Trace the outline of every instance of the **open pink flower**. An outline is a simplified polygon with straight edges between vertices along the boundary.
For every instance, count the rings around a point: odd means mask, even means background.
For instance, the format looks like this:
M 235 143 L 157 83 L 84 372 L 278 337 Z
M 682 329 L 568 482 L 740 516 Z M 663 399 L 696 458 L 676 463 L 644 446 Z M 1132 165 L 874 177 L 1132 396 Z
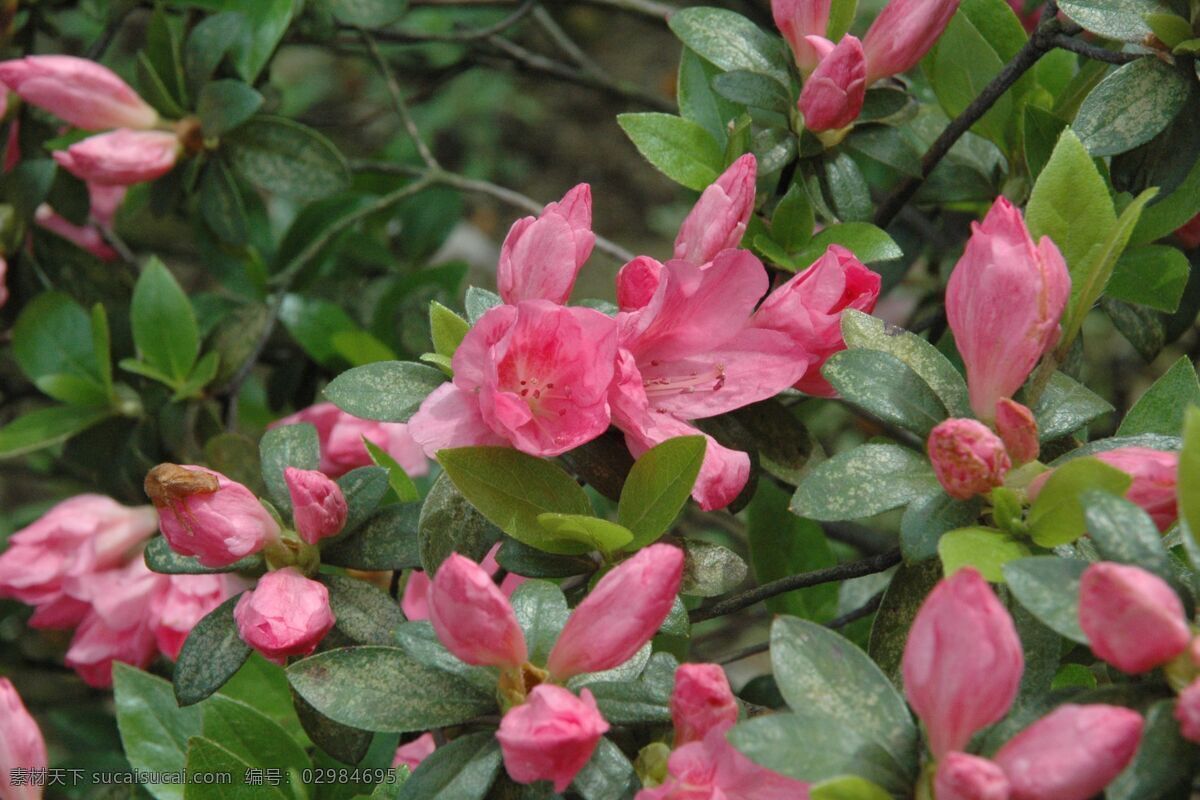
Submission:
M 677 595 L 682 578 L 684 559 L 682 549 L 664 544 L 655 544 L 643 549 L 605 575 L 571 614 L 547 660 L 547 669 L 556 680 L 565 680 L 574 675 L 611 669 L 625 662 L 653 637 L 666 619 Z
M 635 457 L 668 438 L 700 433 L 687 421 L 717 415 L 771 397 L 801 378 L 811 360 L 806 350 L 785 332 L 749 325 L 756 304 L 767 290 L 767 274 L 759 261 L 747 251 L 725 250 L 704 270 L 679 260 L 665 264 L 660 282 L 647 306 L 618 315 L 621 348 L 611 397 L 613 421 L 625 434 L 627 444 Z M 743 488 L 750 472 L 748 455 L 722 447 L 709 437 L 704 462 L 693 495 L 705 510 L 727 506 Z
M 820 372 L 828 357 L 846 348 L 841 331 L 842 312 L 848 308 L 868 313 L 874 310 L 881 288 L 881 276 L 864 265 L 847 249 L 839 245 L 832 245 L 814 263 L 771 293 L 756 311 L 750 323 L 753 327 L 779 331 L 787 334 L 810 358 L 807 369 L 794 387 L 808 394 L 823 397 L 836 397 L 836 392 Z
M 0 62 L 0 81 L 30 104 L 44 109 L 74 126 L 86 130 L 104 130 L 114 128 L 149 129 L 157 123 L 158 113 L 118 76 L 106 67 L 90 60 L 65 55 L 41 55 Z
M 562 687 L 551 684 L 541 684 L 533 688 L 526 702 L 509 710 L 503 718 L 496 735 L 500 743 L 506 770 L 514 781 L 526 784 L 541 780 L 553 781 L 555 792 L 563 792 L 590 759 L 598 742 L 610 727 L 599 712 L 591 692 L 585 688 L 578 697 Z
M 139 558 L 118 569 L 97 573 L 88 583 L 90 609 L 76 631 L 66 655 L 66 661 L 89 685 L 100 688 L 111 686 L 113 663 L 119 661 L 143 668 L 149 665 L 158 651 L 151 605 L 168 582 L 167 576 L 151 572 Z
M 428 464 L 420 447 L 413 439 L 406 423 L 388 423 L 362 419 L 346 413 L 333 404 L 326 402 L 316 404 L 272 423 L 270 428 L 297 423 L 311 423 L 317 430 L 321 454 L 319 469 L 332 478 L 336 478 L 355 468 L 373 465 L 373 461 L 363 442 L 364 438 L 388 453 L 411 478 L 428 473 Z
M 66 150 L 54 151 L 52 155 L 58 164 L 81 180 L 102 185 L 117 185 L 122 186 L 151 181 L 171 171 L 182 150 L 176 135 L 168 132 L 119 129 L 106 133 L 96 135 L 70 145 Z
M 592 251 L 595 237 L 591 230 L 592 204 L 590 187 L 586 184 L 580 184 L 566 193 L 560 202 L 548 204 L 539 217 L 524 217 L 513 224 L 502 246 L 497 271 L 497 280 L 500 297 L 508 304 L 515 304 L 525 300 L 547 300 L 560 305 L 566 303 L 578 273 Z
M 410 431 L 430 457 L 448 447 L 480 445 L 509 445 L 532 455 L 553 457 L 583 444 L 604 432 L 610 423 L 608 389 L 612 380 L 617 338 L 616 322 L 592 309 L 564 307 L 542 299 L 495 307 L 484 314 L 466 335 L 453 357 L 454 380 L 430 393 L 410 422 Z
M 976 731 L 1001 719 L 1007 713 L 1017 693 L 1024 665 L 1022 646 L 1009 615 L 978 571 L 968 567 L 939 582 L 923 603 L 910 629 L 902 661 L 905 694 L 926 727 L 931 751 L 936 759 L 951 751 L 962 751 Z
M 821 53 L 821 60 L 815 71 L 805 80 L 797 105 L 804 117 L 804 126 L 814 133 L 845 128 L 855 120 L 861 111 L 865 97 L 866 62 L 861 42 L 853 35 L 847 35 L 835 46 L 818 36 L 807 37 L 817 51 L 824 49 L 820 43 L 830 46 L 827 53 Z
M 702 192 L 701 196 L 681 225 L 675 241 L 673 258 L 701 266 L 709 263 L 723 250 L 737 247 L 740 243 L 754 207 L 757 163 L 754 154 L 745 154 L 739 158 Z
M 43 787 L 28 779 L 22 783 L 14 780 L 13 770 L 23 769 L 29 773 L 46 769 L 48 761 L 44 738 L 37 723 L 29 713 L 12 683 L 6 678 L 0 677 L 0 796 L 6 800 L 38 800 L 42 797 Z
M 998 399 L 1012 396 L 1022 385 L 1043 354 L 1057 343 L 1060 332 L 1060 319 L 1070 292 L 1070 277 L 1062 254 L 1047 236 L 1035 245 L 1020 213 L 1005 197 L 998 197 L 982 223 L 973 224 L 973 233 L 949 280 L 946 293 L 947 319 L 966 367 L 971 406 L 979 420 L 992 421 Z M 900 5 L 904 0 L 894 0 L 887 8 Z

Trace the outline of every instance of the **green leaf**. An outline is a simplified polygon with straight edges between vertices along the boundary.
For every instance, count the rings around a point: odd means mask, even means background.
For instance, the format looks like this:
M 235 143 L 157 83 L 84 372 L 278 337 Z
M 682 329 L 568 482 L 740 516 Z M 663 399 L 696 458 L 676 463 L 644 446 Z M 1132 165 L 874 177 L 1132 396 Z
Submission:
M 987 581 L 994 583 L 1004 583 L 1003 564 L 1032 555 L 1031 551 L 1023 542 L 1004 532 L 993 528 L 978 526 L 949 531 L 940 538 L 937 549 L 947 577 L 964 567 L 975 567 Z
M 656 112 L 618 114 L 617 121 L 645 159 L 669 178 L 690 189 L 701 191 L 716 180 L 724 166 L 724 154 L 712 136 L 699 124 L 683 118 Z
M 434 751 L 401 787 L 397 800 L 481 800 L 486 797 L 491 786 L 500 771 L 502 758 L 499 743 L 492 732 L 479 732 L 462 736 Z
M 845 141 L 847 147 L 878 162 L 894 169 L 903 175 L 919 179 L 923 177 L 921 165 L 921 154 L 903 129 L 882 125 L 869 125 L 852 131 Z
M 835 456 L 815 466 L 797 488 L 791 504 L 791 511 L 799 516 L 828 521 L 864 518 L 904 505 L 914 498 L 939 490 L 939 485 L 927 460 L 920 454 L 898 445 L 882 444 L 866 444 Z
M 199 21 L 191 31 L 184 47 L 183 55 L 184 69 L 191 87 L 198 88 L 210 78 L 232 46 L 241 38 L 246 21 L 242 15 L 234 11 L 227 11 L 209 16 Z
M 185 766 L 188 739 L 202 732 L 202 711 L 197 708 L 181 708 L 177 705 L 169 682 L 117 661 L 113 666 L 113 683 L 117 722 L 124 754 L 133 768 L 150 772 L 165 773 L 181 772 Z M 178 800 L 184 796 L 184 786 L 177 783 L 146 784 L 145 788 L 158 800 Z
M 199 397 L 202 389 L 215 379 L 219 368 L 220 357 L 216 351 L 205 354 L 197 361 L 188 377 L 176 390 L 172 396 L 172 401 L 177 401 Z
M 731 412 L 731 416 L 745 436 L 751 451 L 757 451 L 759 466 L 769 474 L 791 485 L 798 484 L 814 454 L 820 452 L 820 446 L 797 416 L 797 408 L 783 405 L 777 397 L 749 405 Z
M 1085 29 L 1101 36 L 1129 42 L 1141 42 L 1152 32 L 1143 19 L 1149 13 L 1170 13 L 1169 3 L 1153 0 L 1064 0 L 1059 4 L 1062 11 Z
M 594 572 L 597 564 L 587 556 L 569 556 L 550 554 L 524 544 L 505 536 L 496 557 L 500 566 L 513 573 L 532 578 L 560 578 Z
M 219 137 L 239 126 L 251 118 L 263 104 L 264 100 L 261 94 L 247 84 L 234 80 L 218 80 L 205 85 L 201 92 L 198 100 L 197 109 L 205 136 Z
M 842 776 L 823 781 L 811 787 L 809 793 L 810 800 L 888 800 L 893 796 L 876 784 L 856 776 Z
M 1104 795 L 1107 800 L 1144 800 L 1187 796 L 1198 752 L 1196 745 L 1181 737 L 1179 724 L 1174 716 L 1175 704 L 1172 699 L 1162 699 L 1154 703 L 1145 713 L 1145 724 L 1134 760 L 1105 789 Z
M 191 705 L 207 698 L 219 689 L 239 670 L 251 653 L 251 649 L 240 637 L 233 612 L 241 593 L 224 602 L 198 622 L 190 633 L 181 650 L 173 676 L 175 697 L 181 706 Z
M 1066 638 L 1078 643 L 1087 644 L 1088 640 L 1079 626 L 1078 613 L 1079 581 L 1088 562 L 1056 556 L 1033 556 L 1008 563 L 1003 568 L 1007 588 L 1025 608 L 1044 624 Z
M 91 316 L 91 328 L 93 351 L 95 362 L 100 374 L 101 383 L 110 399 L 113 391 L 113 379 L 111 355 L 111 332 L 106 309 L 102 303 L 97 303 L 92 307 Z
M 1189 92 L 1188 83 L 1182 73 L 1154 58 L 1141 58 L 1119 68 L 1103 80 L 1085 99 L 1076 116 L 1073 126 L 1081 142 L 1093 157 L 1107 156 L 1125 152 L 1150 140 L 1167 126 L 1183 107 Z
M 156 258 L 152 258 L 144 268 L 134 289 L 130 312 L 134 340 L 143 361 L 171 378 L 177 385 L 188 377 L 199 353 L 199 333 L 194 312 L 186 294 L 165 266 Z
M 537 517 L 544 512 L 591 515 L 592 508 L 582 488 L 563 470 L 552 462 L 524 454 L 514 449 L 498 447 L 475 447 L 443 450 L 438 453 L 439 462 L 457 488 L 475 508 L 503 531 L 519 541 L 549 552 L 571 555 L 587 552 L 590 547 L 548 536 Z
M 598 550 L 603 553 L 611 553 L 626 547 L 633 539 L 633 533 L 623 526 L 600 518 L 584 515 L 547 512 L 538 515 L 537 520 L 554 538 L 583 543 L 591 550 Z
M 262 568 L 263 560 L 261 556 L 251 555 L 225 567 L 214 568 L 202 566 L 195 557 L 179 555 L 173 551 L 164 537 L 155 537 L 147 545 L 143 553 L 144 559 L 148 568 L 161 574 L 214 574 L 238 571 L 255 571 Z
M 1169 583 L 1175 583 L 1177 579 L 1173 564 L 1156 525 L 1144 510 L 1125 499 L 1103 491 L 1090 490 L 1082 495 L 1087 527 L 1092 542 L 1103 560 L 1135 565 L 1154 573 Z
M 1183 445 L 1180 452 L 1177 489 L 1180 517 L 1186 524 L 1193 538 L 1200 542 L 1200 408 L 1188 407 L 1185 413 L 1183 431 Z
M 1114 410 L 1111 405 L 1089 389 L 1063 373 L 1057 371 L 1050 379 L 1032 410 L 1039 427 L 1039 436 L 1042 441 L 1049 441 L 1076 431 L 1093 420 Z
M 1191 24 L 1187 19 L 1175 14 L 1156 14 L 1147 14 L 1144 20 L 1161 42 L 1172 48 L 1187 40 L 1192 39 L 1194 35 Z
M 787 62 L 779 39 L 766 33 L 751 21 L 734 12 L 716 8 L 697 7 L 683 9 L 669 17 L 668 23 L 674 33 L 687 47 L 726 72 L 741 70 L 767 75 L 785 86 L 789 83 Z
M 202 217 L 216 236 L 223 242 L 233 245 L 243 245 L 247 239 L 247 214 L 240 188 L 224 159 L 217 157 L 210 159 L 201 176 L 198 200 L 198 207 Z
M 430 329 L 432 341 L 436 352 L 441 355 L 451 358 L 469 330 L 469 324 L 459 315 L 440 303 L 433 301 L 430 305 Z
M 653 654 L 639 677 L 634 681 L 601 681 L 587 683 L 587 687 L 594 695 L 599 709 L 606 720 L 616 725 L 654 723 L 669 723 L 671 719 L 669 701 L 674 685 L 674 674 L 678 664 L 675 658 L 665 651 Z
M 938 543 L 943 534 L 952 530 L 969 526 L 979 517 L 981 502 L 977 499 L 962 501 L 950 497 L 940 490 L 919 498 L 909 504 L 901 518 L 900 544 L 904 560 L 909 564 L 931 559 L 938 554 Z
M 212 437 L 205 443 L 204 462 L 209 467 L 246 486 L 255 494 L 259 496 L 266 494 L 266 487 L 262 480 L 259 447 L 258 443 L 244 434 L 224 432 Z
M 807 243 L 812 237 L 814 225 L 814 209 L 806 190 L 799 184 L 793 184 L 776 206 L 771 221 L 771 233 L 773 240 L 779 243 L 785 250 L 792 251 L 798 249 Z
M 203 736 L 221 743 L 256 767 L 302 770 L 313 766 L 302 747 L 277 723 L 251 705 L 217 694 L 202 705 Z
M 875 350 L 861 349 L 848 349 L 830 356 L 820 371 L 846 401 L 886 422 L 891 423 L 925 438 L 934 427 L 948 416 L 946 409 L 929 385 L 909 366 L 893 355 Z
M 440 668 L 420 663 L 399 647 L 359 646 L 326 651 L 289 665 L 287 672 L 292 687 L 319 712 L 338 722 L 365 730 L 391 732 L 423 731 L 431 728 L 457 725 L 496 709 L 495 699 L 462 677 Z
M 889 235 L 880 228 L 865 222 L 845 222 L 838 224 L 827 226 L 815 235 L 809 245 L 793 258 L 793 262 L 804 267 L 816 261 L 833 244 L 839 244 L 850 250 L 863 262 L 872 263 L 900 258 L 903 254 L 901 249 Z
M 531 663 L 544 665 L 569 616 L 567 601 L 561 590 L 555 584 L 540 580 L 530 580 L 522 583 L 513 593 L 510 600 L 516 617 L 524 632 Z
M 398 604 L 386 593 L 368 582 L 338 575 L 322 574 L 317 579 L 329 588 L 330 607 L 334 614 L 336 628 L 357 644 L 390 644 L 394 642 L 396 629 L 406 621 Z
M 380 447 L 363 436 L 363 443 L 372 460 L 377 466 L 385 468 L 387 472 L 387 482 L 401 503 L 417 502 L 420 498 L 420 493 L 416 486 L 400 464 L 388 453 Z
M 345 764 L 355 765 L 361 763 L 366 756 L 374 739 L 373 733 L 338 723 L 321 714 L 306 701 L 289 688 L 288 692 L 296 716 L 304 733 L 319 748 L 333 758 Z
M 178 0 L 177 5 L 185 5 L 220 12 L 236 11 L 245 18 L 238 37 L 228 44 L 228 51 L 233 65 L 242 79 L 253 84 L 262 70 L 267 64 L 292 21 L 295 5 L 291 0 L 258 0 L 253 3 L 246 3 L 241 0 Z
M 228 155 L 234 171 L 251 184 L 264 191 L 297 200 L 315 200 L 345 189 L 349 186 L 349 174 L 345 159 L 333 144 L 314 130 L 286 118 L 262 115 L 253 118 L 228 133 L 222 140 L 222 152 Z M 263 0 L 276 3 L 281 0 Z
M 1117 430 L 1117 436 L 1130 436 L 1148 433 L 1168 435 L 1176 435 L 1182 430 L 1186 410 L 1191 406 L 1200 405 L 1200 380 L 1190 359 L 1184 356 L 1174 363 L 1150 388 L 1146 390 L 1125 416 Z
M 704 459 L 706 440 L 701 436 L 688 436 L 669 439 L 653 447 L 637 459 L 625 480 L 618 506 L 618 521 L 633 533 L 633 540 L 627 549 L 634 550 L 651 543 L 668 530 L 690 495 Z
M 945 356 L 931 343 L 901 328 L 889 325 L 882 320 L 853 309 L 846 309 L 842 312 L 841 329 L 848 348 L 882 351 L 896 357 L 920 376 L 952 416 L 971 416 L 966 384 L 962 376 Z
M 926 69 L 941 107 L 950 118 L 960 115 L 1004 67 L 1005 62 L 985 36 L 975 25 L 966 13 L 957 13 L 952 18 L 926 61 Z M 1007 134 L 1015 104 L 1011 93 L 1002 94 L 982 118 L 972 126 L 972 131 L 992 141 L 1003 149 L 1007 147 Z
M 788 511 L 789 495 L 774 482 L 760 481 L 754 497 L 748 508 L 747 527 L 750 561 L 756 582 L 760 585 L 791 575 L 831 567 L 837 563 L 820 524 L 795 516 Z M 784 613 L 821 622 L 833 618 L 837 608 L 838 586 L 832 582 L 786 593 L 766 599 L 767 611 L 778 614 Z
M 596 747 L 591 758 L 576 775 L 572 783 L 572 788 L 582 796 L 583 800 L 608 800 L 612 798 L 625 797 L 639 785 L 632 765 L 619 747 L 607 738 L 601 738 Z
M 362 365 L 373 361 L 394 360 L 396 356 L 388 347 L 366 331 L 346 313 L 342 307 L 328 300 L 291 293 L 286 295 L 280 309 L 279 317 L 285 328 L 313 359 L 325 366 Z M 339 338 L 354 342 L 357 346 L 348 355 L 338 344 Z
M 109 399 L 105 378 L 108 368 L 101 367 L 97 359 L 97 343 L 94 338 L 92 320 L 84 310 L 67 295 L 57 292 L 45 292 L 30 301 L 22 311 L 12 330 L 12 353 L 23 373 L 51 396 L 64 402 L 82 405 L 106 405 Z M 55 384 L 44 379 L 67 375 L 78 380 Z
M 472 285 L 466 290 L 464 305 L 469 323 L 473 325 L 489 310 L 498 306 L 503 302 L 498 294 Z
M 361 418 L 389 422 L 406 422 L 418 408 L 428 394 L 445 382 L 445 376 L 437 369 L 412 362 L 382 361 L 354 368 L 339 375 L 324 388 L 325 397 L 346 412 Z
M 912 623 L 929 593 L 943 576 L 940 561 L 932 559 L 916 564 L 901 564 L 889 582 L 871 627 L 868 644 L 868 654 L 898 688 L 902 687 L 902 661 Z
M 407 0 L 333 0 L 331 9 L 336 19 L 348 25 L 369 28 L 381 28 L 399 19 L 406 12 L 408 4 Z
M 749 568 L 741 557 L 726 547 L 699 539 L 687 539 L 683 541 L 685 561 L 680 594 L 701 597 L 714 597 L 728 593 L 744 581 Z
M 321 552 L 322 563 L 364 570 L 397 570 L 422 566 L 418 544 L 418 521 L 422 506 L 417 503 L 405 503 L 380 507 L 349 534 L 326 543 Z
M 448 475 L 442 473 L 435 481 L 421 508 L 418 531 L 422 567 L 431 577 L 451 553 L 458 552 L 477 562 L 482 561 L 500 535 L 500 531 L 477 510 L 459 490 Z
M 1028 522 L 1031 538 L 1040 546 L 1051 547 L 1072 542 L 1086 532 L 1085 513 L 1082 497 L 1089 489 L 1098 489 L 1122 496 L 1133 480 L 1129 474 L 1093 458 L 1079 458 L 1055 469 L 1041 490 L 1029 513 Z
M 114 415 L 110 409 L 72 406 L 53 406 L 28 413 L 0 428 L 0 458 L 11 458 L 58 444 Z
M 745 70 L 737 70 L 718 74 L 712 79 L 712 87 L 719 95 L 737 104 L 770 110 L 786 115 L 791 109 L 793 102 L 784 86 L 774 79 L 766 75 Z
M 1118 259 L 1104 292 L 1109 297 L 1147 306 L 1169 313 L 1177 310 L 1190 274 L 1190 265 L 1186 257 L 1177 248 L 1158 245 L 1149 245 L 1126 250 Z
M 254 765 L 237 753 L 231 751 L 218 742 L 203 737 L 193 737 L 188 741 L 187 764 L 188 777 L 183 794 L 185 800 L 251 800 L 258 798 L 285 800 L 288 796 L 281 787 L 265 783 L 261 786 L 248 784 L 248 772 Z M 212 776 L 221 774 L 228 775 L 232 780 L 228 783 L 214 784 Z
M 715 93 L 711 86 L 712 79 L 722 71 L 718 68 L 685 46 L 682 50 L 677 79 L 677 99 L 681 116 L 699 124 L 712 136 L 719 146 L 724 146 L 727 139 L 727 124 L 741 113 L 742 109 Z
M 267 487 L 270 498 L 277 508 L 290 513 L 292 506 L 290 493 L 285 478 L 285 471 L 288 466 L 306 470 L 316 470 L 320 462 L 320 445 L 316 428 L 310 423 L 299 423 L 271 428 L 263 436 L 260 443 L 260 456 L 263 479 Z
M 389 490 L 388 469 L 368 466 L 354 469 L 340 477 L 336 481 L 346 500 L 348 508 L 347 518 L 343 530 L 347 533 L 354 531 L 358 526 L 372 515 Z
M 1050 160 L 1054 147 L 1067 124 L 1063 119 L 1035 105 L 1030 104 L 1024 108 L 1022 126 L 1023 141 L 1025 158 L 1029 173 L 1036 180 Z

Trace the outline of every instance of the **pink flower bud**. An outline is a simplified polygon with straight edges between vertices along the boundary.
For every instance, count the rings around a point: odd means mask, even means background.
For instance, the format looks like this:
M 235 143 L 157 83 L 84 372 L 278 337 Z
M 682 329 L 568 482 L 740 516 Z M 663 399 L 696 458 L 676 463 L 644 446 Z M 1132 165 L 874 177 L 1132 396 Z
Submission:
M 345 497 L 339 486 L 322 472 L 315 470 L 303 470 L 288 466 L 283 472 L 293 506 L 293 516 L 297 532 L 307 544 L 316 544 L 319 540 L 340 533 L 346 522 L 348 507 Z
M 818 66 L 820 56 L 807 38 L 814 35 L 822 37 L 826 36 L 830 12 L 831 0 L 772 0 L 771 6 L 775 24 L 792 50 L 798 68 L 805 76 Z
M 177 660 L 181 649 L 188 636 L 197 623 L 234 593 L 243 587 L 241 581 L 228 575 L 172 575 L 167 577 L 165 586 L 153 599 L 150 609 L 150 616 L 156 643 L 161 653 L 171 660 Z
M 249 489 L 219 473 L 198 466 L 161 464 L 150 471 L 146 477 L 145 490 L 159 512 L 159 526 L 173 550 L 183 555 L 196 556 L 202 565 L 209 567 L 227 566 L 277 540 L 280 535 L 279 525 Z
M 104 130 L 114 128 L 149 129 L 158 122 L 158 113 L 118 76 L 106 67 L 85 59 L 60 55 L 44 55 L 0 62 L 0 81 L 30 104 L 46 110 L 77 128 L 88 130 Z
M 591 757 L 599 739 L 610 728 L 599 712 L 592 694 L 585 687 L 578 698 L 568 690 L 552 684 L 540 684 L 533 689 L 525 703 L 509 710 L 503 718 L 496 735 L 500 743 L 506 770 L 515 782 L 526 784 L 541 780 L 552 780 L 555 792 L 563 792 Z
M 1002 747 L 994 758 L 1009 780 L 1012 800 L 1087 800 L 1100 792 L 1127 766 L 1136 752 L 1143 728 L 1142 716 L 1127 708 L 1105 705 L 1084 705 L 1064 704 L 1026 728 Z
M 1008 800 L 1010 793 L 1009 783 L 1001 769 L 993 762 L 988 759 L 960 752 L 950 752 L 943 757 L 938 765 L 934 783 L 934 795 L 937 800 Z
M 1191 636 L 1181 601 L 1172 589 L 1161 578 L 1139 567 L 1106 562 L 1089 565 L 1083 573 L 1080 584 L 1079 623 L 1096 655 L 1124 672 L 1137 673 L 1148 671 L 1171 660 L 1187 649 Z
M 1143 447 L 1123 447 L 1098 453 L 1094 456 L 1105 463 L 1130 475 L 1134 480 L 1124 496 L 1149 514 L 1160 531 L 1164 532 L 1173 525 L 1178 517 L 1177 494 L 1178 453 L 1161 451 Z
M 82 180 L 103 185 L 127 185 L 150 181 L 162 176 L 173 168 L 181 150 L 178 140 L 174 134 L 160 131 L 141 131 L 120 129 L 90 137 L 71 145 L 64 151 L 54 151 L 52 155 L 59 165 Z
M 546 667 L 556 680 L 564 680 L 576 674 L 607 670 L 625 662 L 653 637 L 666 618 L 677 595 L 682 578 L 684 559 L 683 550 L 666 544 L 655 544 L 643 549 L 605 575 L 572 613 L 549 656 Z
M 1038 425 L 1031 410 L 1025 406 L 1008 398 L 1001 398 L 996 405 L 996 430 L 1014 464 L 1018 466 L 1036 460 L 1040 452 Z
M 506 668 L 520 667 L 528 658 L 525 638 L 511 605 L 483 568 L 464 556 L 453 552 L 440 566 L 429 588 L 428 597 L 429 618 L 440 641 L 455 656 L 468 664 Z
M 579 271 L 590 255 L 595 239 L 591 229 L 591 192 L 588 184 L 580 184 L 568 192 L 558 203 L 549 203 L 539 217 L 526 217 L 513 224 L 502 246 L 497 271 L 498 291 L 505 303 L 515 304 L 523 300 L 547 300 L 560 305 L 566 302 Z
M 393 757 L 392 767 L 407 766 L 410 771 L 415 770 L 421 762 L 435 751 L 436 743 L 431 733 L 425 733 L 412 741 L 398 747 Z
M 729 727 L 737 722 L 739 715 L 739 706 L 733 694 L 723 668 L 716 664 L 681 664 L 675 672 L 675 684 L 670 701 L 671 714 L 675 730 L 675 747 L 703 739 L 710 729 L 720 726 Z
M 999 398 L 1011 396 L 1019 389 L 1043 354 L 1057 342 L 1060 332 L 1059 321 L 1070 292 L 1070 277 L 1059 249 L 1046 236 L 1035 246 L 1019 212 L 1005 197 L 998 198 L 981 224 L 975 224 L 965 250 L 949 278 L 946 295 L 947 318 L 965 365 L 972 408 L 979 419 L 990 421 Z M 907 4 L 905 0 L 894 0 L 883 13 L 894 7 Z
M 905 72 L 917 64 L 932 47 L 944 30 L 958 8 L 958 0 L 890 0 L 871 25 L 864 39 L 867 67 L 867 83 L 871 84 L 882 78 Z
M 841 314 L 848 307 L 868 314 L 874 309 L 881 287 L 881 276 L 865 266 L 847 248 L 832 244 L 818 260 L 767 296 L 754 314 L 750 326 L 784 332 L 813 357 L 806 371 L 794 387 L 808 394 L 823 397 L 836 397 L 836 392 L 819 371 L 831 354 L 846 349 L 841 332 Z
M 1200 679 L 1196 679 L 1179 694 L 1175 709 L 1174 715 L 1179 724 L 1181 734 L 1186 740 L 1196 743 L 1200 743 Z
M 54 506 L 35 522 L 10 536 L 7 550 L 0 557 L 0 597 L 12 597 L 37 609 L 29 624 L 39 628 L 71 628 L 81 623 L 89 609 L 90 581 L 94 574 L 119 567 L 131 559 L 140 559 L 140 546 L 153 535 L 157 527 L 157 516 L 150 506 L 126 507 L 107 497 L 92 493 L 73 497 Z
M 12 683 L 6 678 L 0 677 L 0 796 L 6 800 L 40 800 L 44 788 L 30 778 L 20 782 L 14 781 L 13 770 L 27 770 L 26 774 L 38 770 L 45 771 L 48 762 L 45 743 L 39 726 L 29 713 Z
M 234 617 L 242 640 L 273 662 L 283 664 L 287 657 L 307 655 L 313 651 L 336 622 L 330 606 L 328 589 L 322 584 L 304 577 L 294 566 L 264 574 L 253 590 L 244 593 L 234 607 Z
M 962 750 L 976 731 L 1003 718 L 1015 698 L 1023 670 L 1023 651 L 1010 616 L 979 573 L 968 566 L 939 582 L 923 603 L 909 631 L 902 662 L 905 693 L 926 728 L 932 753 L 936 759 L 951 751 Z
M 962 418 L 952 418 L 943 421 L 933 428 L 928 438 L 927 447 L 934 471 L 947 494 L 955 498 L 965 500 L 979 494 L 983 494 L 1000 485 L 1012 465 L 1001 439 L 983 424 L 975 420 Z
M 675 241 L 673 257 L 699 266 L 711 262 L 721 250 L 739 247 L 754 206 L 757 163 L 755 156 L 749 153 L 740 157 L 711 184 L 704 191 L 681 225 Z
M 658 287 L 663 267 L 662 263 L 648 256 L 638 256 L 621 267 L 616 277 L 616 289 L 618 306 L 623 311 L 632 311 L 645 307 L 650 301 Z
M 804 117 L 805 127 L 814 132 L 843 129 L 852 123 L 861 111 L 865 97 L 866 62 L 861 42 L 853 35 L 846 35 L 821 61 L 814 72 L 805 81 L 797 104 Z

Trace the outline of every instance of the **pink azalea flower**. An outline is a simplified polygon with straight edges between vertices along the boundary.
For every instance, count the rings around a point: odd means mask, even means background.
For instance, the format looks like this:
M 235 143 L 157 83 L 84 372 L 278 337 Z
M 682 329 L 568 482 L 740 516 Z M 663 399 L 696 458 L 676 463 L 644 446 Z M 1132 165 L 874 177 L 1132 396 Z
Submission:
M 428 464 L 420 447 L 412 438 L 408 425 L 403 423 L 387 423 L 362 419 L 346 413 L 333 404 L 325 401 L 273 422 L 270 427 L 309 422 L 317 429 L 321 453 L 319 469 L 334 479 L 355 468 L 373 465 L 373 461 L 363 442 L 364 437 L 393 457 L 409 477 L 427 475 Z
M 590 187 L 586 184 L 579 184 L 567 193 L 560 202 L 548 204 L 539 217 L 524 217 L 513 224 L 502 246 L 497 273 L 499 294 L 506 304 L 515 304 L 525 300 L 547 300 L 560 305 L 566 303 L 577 275 L 591 253 L 596 238 L 591 230 L 592 205 Z

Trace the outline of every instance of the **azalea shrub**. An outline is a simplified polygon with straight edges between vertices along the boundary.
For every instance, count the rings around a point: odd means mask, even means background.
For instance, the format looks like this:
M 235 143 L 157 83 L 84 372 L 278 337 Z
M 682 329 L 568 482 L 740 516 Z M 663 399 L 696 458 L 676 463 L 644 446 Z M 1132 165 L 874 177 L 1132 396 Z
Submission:
M 652 0 L 201 0 L 42 2 L 1 2 L 0 347 L 0 799 L 69 797 L 684 800 L 1165 800 L 1191 797 L 1200 776 L 1200 377 L 1200 276 L 1200 4 L 1195 0 L 731 0 L 710 5 Z

